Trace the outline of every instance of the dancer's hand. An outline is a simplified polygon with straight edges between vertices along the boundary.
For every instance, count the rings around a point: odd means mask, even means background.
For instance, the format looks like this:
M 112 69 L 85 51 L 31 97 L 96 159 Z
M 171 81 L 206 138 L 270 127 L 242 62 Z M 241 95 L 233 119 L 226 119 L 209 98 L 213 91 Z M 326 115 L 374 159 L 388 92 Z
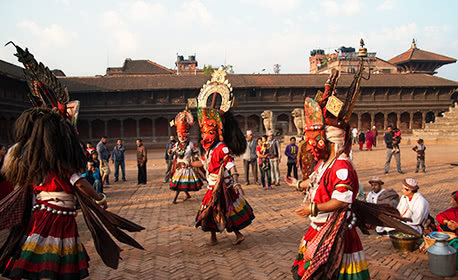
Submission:
M 285 176 L 284 179 L 287 185 L 291 187 L 296 188 L 297 181 L 298 180 L 293 177 L 289 177 Z
M 310 204 L 303 204 L 302 203 L 301 208 L 296 209 L 296 214 L 304 218 L 308 217 L 310 214 Z
M 235 187 L 238 189 L 239 189 L 239 191 L 243 194 L 241 195 L 245 195 L 245 193 L 240 183 L 235 183 L 234 186 Z

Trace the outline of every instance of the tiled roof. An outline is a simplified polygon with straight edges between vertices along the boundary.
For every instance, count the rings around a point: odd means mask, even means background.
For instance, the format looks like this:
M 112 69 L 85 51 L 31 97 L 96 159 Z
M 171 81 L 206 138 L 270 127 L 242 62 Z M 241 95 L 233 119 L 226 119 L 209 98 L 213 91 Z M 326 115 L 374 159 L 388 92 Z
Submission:
M 130 75 L 128 76 L 108 76 L 86 77 L 59 77 L 62 83 L 66 85 L 71 92 L 105 92 L 139 90 L 193 89 L 199 89 L 210 79 L 210 75 Z M 228 75 L 228 79 L 234 88 L 323 88 L 328 76 L 327 74 L 234 74 Z M 447 86 L 458 87 L 458 82 L 426 74 L 373 74 L 369 80 L 362 80 L 362 87 L 443 87 Z M 352 74 L 343 74 L 340 79 L 339 86 L 345 87 L 349 86 L 353 78 Z
M 151 74 L 171 74 L 175 73 L 174 71 L 156 63 L 149 60 L 136 60 L 126 59 L 124 63 L 123 67 L 119 67 L 107 68 L 107 75 L 122 75 Z
M 453 63 L 456 62 L 456 59 L 445 56 L 430 52 L 426 51 L 414 47 L 412 48 L 411 48 L 407 51 L 389 60 L 390 63 L 395 64 L 399 64 L 410 61 L 422 61 L 426 62 L 430 61 L 431 62 L 435 61 L 440 62 L 443 64 Z
M 23 71 L 23 68 L 9 63 L 4 61 L 0 60 L 0 75 L 4 75 L 14 79 L 22 80 L 26 80 L 25 79 Z

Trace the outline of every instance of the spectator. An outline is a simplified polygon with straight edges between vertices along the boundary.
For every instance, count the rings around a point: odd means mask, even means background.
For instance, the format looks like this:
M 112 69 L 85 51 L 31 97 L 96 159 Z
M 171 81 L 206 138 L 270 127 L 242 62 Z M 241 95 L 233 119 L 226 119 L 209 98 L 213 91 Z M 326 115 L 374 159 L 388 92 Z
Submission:
M 124 154 L 126 149 L 124 145 L 123 146 L 122 141 L 121 139 L 117 139 L 116 145 L 114 146 L 112 156 L 112 160 L 114 164 L 115 172 L 114 176 L 115 178 L 115 182 L 117 182 L 119 178 L 119 167 L 121 167 L 122 175 L 122 181 L 126 181 L 125 170 L 125 158 Z
M 136 141 L 137 149 L 137 155 L 138 175 L 138 184 L 141 185 L 146 185 L 147 179 L 147 171 L 146 167 L 147 161 L 147 151 L 144 145 L 143 144 L 141 139 L 137 139 Z
M 440 213 L 436 216 L 436 219 L 438 223 L 437 229 L 440 231 L 453 232 L 458 235 L 458 195 L 457 197 L 458 192 L 454 191 L 451 195 L 451 199 L 450 202 L 452 206 L 452 207 L 445 211 Z
M 1 172 L 0 175 L 0 201 L 10 193 L 14 190 L 14 188 L 3 176 Z M 2 169 L 5 157 L 7 152 L 6 147 L 5 145 L 0 144 L 0 170 Z
M 352 137 L 352 144 L 357 144 L 358 142 L 358 130 L 355 126 L 351 131 Z
M 102 178 L 102 184 L 107 185 L 109 185 L 109 182 L 108 177 L 111 171 L 108 164 L 111 154 L 109 150 L 106 145 L 108 138 L 104 135 L 99 142 L 96 147 L 96 150 L 98 154 L 98 158 L 100 162 L 100 166 L 99 168 Z
M 372 146 L 374 142 L 374 137 L 371 130 L 368 129 L 365 135 L 366 145 L 367 150 L 372 151 Z
M 86 153 L 88 160 L 90 160 L 92 153 L 96 151 L 94 147 L 93 147 L 91 142 L 87 142 L 86 145 Z
M 255 140 L 253 138 L 252 131 L 248 130 L 246 133 L 247 147 L 245 152 L 242 157 L 243 161 L 244 168 L 245 174 L 245 179 L 246 185 L 250 185 L 249 176 L 249 169 L 251 165 L 252 174 L 257 185 L 258 183 L 259 185 L 258 178 L 257 165 L 256 144 Z
M 87 170 L 82 176 L 93 186 L 97 193 L 102 193 L 102 183 L 99 169 L 95 167 L 94 163 L 92 162 L 88 162 L 87 165 Z
M 91 155 L 91 159 L 89 161 L 95 164 L 94 165 L 94 166 L 99 169 L 100 169 L 100 161 L 98 159 L 98 153 L 94 151 L 93 151 Z
M 172 174 L 171 174 L 173 163 L 173 157 L 170 152 L 176 142 L 175 138 L 174 136 L 170 136 L 169 141 L 166 146 L 165 155 L 165 159 L 167 167 L 165 174 L 164 183 L 168 183 L 170 181 Z
M 398 173 L 402 174 L 404 173 L 401 169 L 400 155 L 400 151 L 394 153 L 393 146 L 394 141 L 393 137 L 394 137 L 393 129 L 391 125 L 387 126 L 387 131 L 384 136 L 384 140 L 386 147 L 386 155 L 385 170 L 385 174 L 389 173 L 390 164 L 392 156 L 394 155 L 396 161 L 396 165 Z
M 304 136 L 302 136 L 301 139 L 298 144 L 298 148 L 297 159 L 296 168 L 301 171 L 302 175 L 303 178 L 304 176 L 304 174 L 302 168 L 302 160 L 304 155 L 306 155 L 306 142 L 304 138 Z
M 423 222 L 425 222 L 429 215 L 430 210 L 428 201 L 418 192 L 419 187 L 418 183 L 415 179 L 409 178 L 403 181 L 402 186 L 402 196 L 398 205 L 397 208 L 402 217 L 409 218 L 411 219 L 411 222 L 404 222 L 408 225 L 417 231 L 421 234 L 423 233 Z
M 297 162 L 298 147 L 296 144 L 296 138 L 291 136 L 290 140 L 290 144 L 286 147 L 285 152 L 286 157 L 287 155 L 287 176 L 290 177 L 291 175 L 291 171 L 293 171 L 295 180 L 296 179 L 298 179 Z
M 419 139 L 417 142 L 417 145 L 412 148 L 416 153 L 417 161 L 415 173 L 419 173 L 418 172 L 421 165 L 422 172 L 425 173 L 425 153 L 426 147 L 425 147 L 423 139 Z
M 365 135 L 361 130 L 359 133 L 359 149 L 360 151 L 364 149 L 363 148 L 366 138 L 365 139 Z
M 401 132 L 398 128 L 394 128 L 393 145 L 393 153 L 398 153 L 400 152 L 400 148 L 399 145 L 401 141 Z
M 258 158 L 258 162 L 261 178 L 261 180 L 262 186 L 264 190 L 268 189 L 272 189 L 271 184 L 271 180 L 270 161 L 268 158 L 268 151 L 269 151 L 268 147 L 267 136 L 263 136 L 262 138 L 258 138 L 257 141 L 256 153 Z M 266 184 L 266 178 L 267 180 L 267 187 Z
M 381 179 L 377 177 L 373 177 L 369 182 L 371 186 L 371 190 L 368 194 L 366 200 L 367 202 L 375 204 L 388 204 L 396 208 L 399 203 L 399 196 L 394 190 L 390 189 L 383 189 L 382 186 L 385 183 Z M 387 229 L 381 226 L 377 226 L 375 229 L 377 233 L 381 235 L 386 235 Z
M 274 184 L 277 186 L 281 185 L 280 184 L 280 172 L 279 165 L 281 161 L 280 145 L 278 140 L 274 138 L 273 131 L 269 129 L 268 135 L 268 139 L 270 147 L 269 160 L 270 160 L 271 168 L 272 184 Z
M 372 128 L 372 132 L 374 139 L 373 146 L 376 147 L 378 134 L 378 131 L 376 127 L 377 126 L 373 126 Z

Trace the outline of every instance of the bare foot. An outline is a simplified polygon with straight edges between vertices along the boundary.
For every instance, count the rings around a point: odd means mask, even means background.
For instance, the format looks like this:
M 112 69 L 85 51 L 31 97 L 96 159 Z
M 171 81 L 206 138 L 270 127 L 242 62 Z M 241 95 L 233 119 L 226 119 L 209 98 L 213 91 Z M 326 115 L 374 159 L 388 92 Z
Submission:
M 218 242 L 216 238 L 211 238 L 209 242 L 206 244 L 210 246 L 215 246 Z
M 237 245 L 241 243 L 245 240 L 245 237 L 242 235 L 238 235 L 240 236 L 237 236 L 236 240 L 231 244 L 236 245 Z
M 191 198 L 191 196 L 187 196 L 182 200 L 185 201 Z
M 175 200 L 172 201 L 173 204 L 177 204 L 177 201 Z

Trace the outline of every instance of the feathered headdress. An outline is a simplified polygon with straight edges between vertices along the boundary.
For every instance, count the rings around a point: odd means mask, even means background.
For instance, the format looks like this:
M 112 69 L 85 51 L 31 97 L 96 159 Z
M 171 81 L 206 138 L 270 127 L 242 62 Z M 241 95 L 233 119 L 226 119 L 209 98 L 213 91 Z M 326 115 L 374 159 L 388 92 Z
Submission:
M 70 101 L 70 97 L 67 89 L 45 65 L 36 61 L 33 55 L 29 52 L 28 47 L 24 50 L 10 41 L 5 45 L 12 44 L 15 46 L 17 52 L 15 55 L 24 66 L 24 74 L 28 85 L 30 89 L 29 97 L 31 104 L 35 107 L 50 108 L 58 111 L 64 119 L 69 120 L 76 130 L 77 121 L 79 113 L 80 104 L 78 100 Z

